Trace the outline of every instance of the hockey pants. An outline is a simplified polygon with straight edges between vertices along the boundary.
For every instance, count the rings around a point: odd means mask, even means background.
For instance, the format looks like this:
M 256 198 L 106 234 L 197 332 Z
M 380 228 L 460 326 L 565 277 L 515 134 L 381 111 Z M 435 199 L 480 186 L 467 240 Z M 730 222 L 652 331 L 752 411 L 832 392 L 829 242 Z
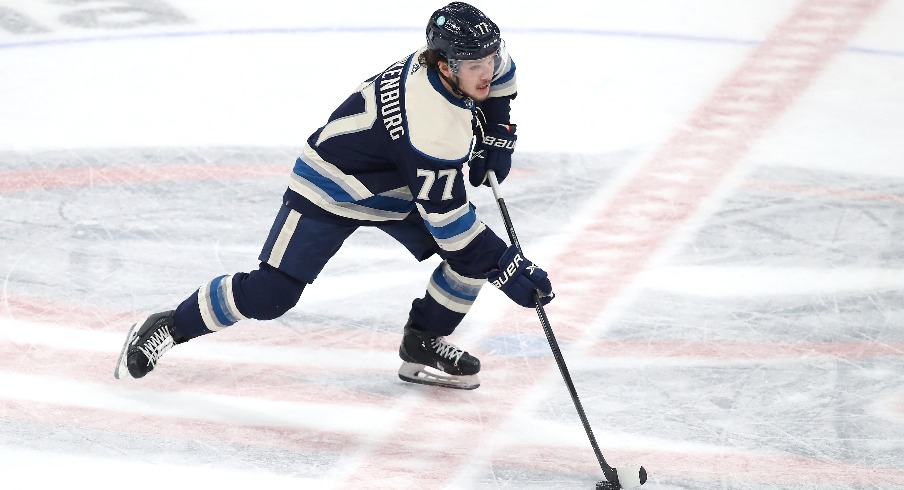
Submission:
M 218 277 L 203 285 L 176 308 L 175 329 L 179 336 L 186 340 L 225 328 L 243 319 L 269 320 L 280 317 L 296 305 L 306 285 L 313 283 L 320 272 L 358 226 L 316 220 L 302 216 L 298 212 L 282 205 L 259 257 L 261 263 L 257 270 Z M 485 273 L 493 266 L 479 257 L 464 264 L 444 259 L 430 276 L 424 297 L 413 300 L 409 318 L 414 325 L 442 336 L 451 334 L 467 313 L 485 282 Z M 422 261 L 435 254 L 444 255 L 418 216 L 412 215 L 407 219 L 375 226 L 404 245 L 417 260 Z

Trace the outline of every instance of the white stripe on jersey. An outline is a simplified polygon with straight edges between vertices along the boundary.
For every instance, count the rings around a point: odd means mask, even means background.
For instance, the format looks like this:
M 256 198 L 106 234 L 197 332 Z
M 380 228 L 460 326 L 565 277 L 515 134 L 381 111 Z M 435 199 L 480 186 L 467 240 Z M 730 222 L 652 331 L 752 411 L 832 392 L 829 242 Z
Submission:
M 279 233 L 270 253 L 267 263 L 275 268 L 279 268 L 283 258 L 288 248 L 290 241 L 296 230 L 301 217 L 301 214 L 294 210 L 289 210 L 288 216 Z

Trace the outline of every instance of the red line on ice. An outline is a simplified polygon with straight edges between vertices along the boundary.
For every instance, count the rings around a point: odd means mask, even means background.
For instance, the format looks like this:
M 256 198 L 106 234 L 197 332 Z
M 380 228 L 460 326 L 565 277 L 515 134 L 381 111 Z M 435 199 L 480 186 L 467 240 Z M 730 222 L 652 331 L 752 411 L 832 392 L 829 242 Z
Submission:
M 746 188 L 766 190 L 786 193 L 799 194 L 809 196 L 818 196 L 844 198 L 849 200 L 870 201 L 897 203 L 904 203 L 904 195 L 900 195 L 852 189 L 836 188 L 821 186 L 803 185 L 786 183 L 762 181 L 749 181 L 744 184 Z
M 40 189 L 48 189 L 74 187 L 117 185 L 127 183 L 141 183 L 171 181 L 217 180 L 279 176 L 284 175 L 288 178 L 291 167 L 285 164 L 233 164 L 188 163 L 167 165 L 132 165 L 110 166 L 72 167 L 31 170 L 0 171 L 0 193 Z
M 275 164 L 269 163 L 241 164 L 194 163 L 162 165 L 158 164 L 109 165 L 47 168 L 39 169 L 0 171 L 0 193 L 44 189 L 53 189 L 77 187 L 87 187 L 174 181 L 223 181 L 227 180 L 281 176 L 289 177 L 291 170 L 291 162 Z M 510 175 L 514 176 L 530 174 L 534 171 L 523 169 L 514 169 Z

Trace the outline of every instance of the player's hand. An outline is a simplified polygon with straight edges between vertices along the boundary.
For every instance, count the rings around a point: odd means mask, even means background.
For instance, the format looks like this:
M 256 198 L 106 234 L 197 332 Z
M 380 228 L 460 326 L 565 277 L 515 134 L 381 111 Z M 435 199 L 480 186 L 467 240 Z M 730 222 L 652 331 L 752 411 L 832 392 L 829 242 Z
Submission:
M 517 136 L 515 135 L 516 125 L 492 124 L 483 127 L 483 134 L 478 133 L 478 137 L 474 157 L 469 163 L 469 181 L 472 186 L 490 185 L 487 179 L 487 172 L 492 169 L 497 177 L 498 182 L 502 182 L 510 172 L 512 163 L 512 154 L 516 145 Z
M 546 272 L 525 258 L 515 246 L 510 246 L 503 254 L 499 260 L 499 269 L 492 271 L 488 277 L 488 281 L 501 290 L 516 303 L 525 307 L 535 306 L 534 293 L 539 292 L 541 304 L 546 305 L 554 298 L 551 283 Z

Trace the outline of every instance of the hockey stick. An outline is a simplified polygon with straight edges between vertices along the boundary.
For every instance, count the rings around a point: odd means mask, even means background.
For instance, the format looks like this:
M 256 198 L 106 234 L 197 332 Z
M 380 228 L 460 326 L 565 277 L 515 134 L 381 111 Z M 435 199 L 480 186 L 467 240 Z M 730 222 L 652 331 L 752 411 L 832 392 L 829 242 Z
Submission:
M 540 292 L 535 290 L 534 295 L 535 309 L 539 318 L 558 367 L 567 387 L 573 402 L 606 480 L 598 482 L 596 486 L 596 490 L 612 490 L 634 488 L 644 484 L 648 478 L 644 467 L 637 465 L 618 468 L 614 468 L 607 463 L 601 452 L 579 398 L 549 321 L 543 306 L 540 301 Z M 523 253 L 506 206 L 499 189 L 499 185 L 494 171 L 490 170 L 487 175 L 494 195 L 498 205 L 511 242 L 519 251 Z

